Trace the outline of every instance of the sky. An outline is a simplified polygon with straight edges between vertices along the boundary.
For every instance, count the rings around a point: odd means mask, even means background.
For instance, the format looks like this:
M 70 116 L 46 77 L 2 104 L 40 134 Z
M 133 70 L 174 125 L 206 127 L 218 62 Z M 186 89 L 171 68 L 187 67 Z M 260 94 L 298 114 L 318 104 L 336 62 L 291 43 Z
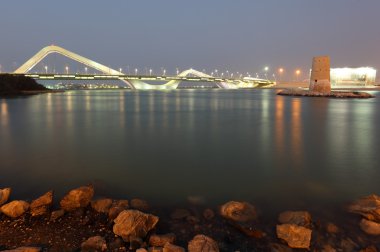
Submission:
M 217 68 L 220 72 L 261 73 L 266 65 L 273 72 L 282 66 L 289 78 L 293 77 L 296 69 L 301 69 L 305 77 L 311 66 L 312 57 L 319 55 L 330 55 L 332 67 L 359 66 L 370 66 L 380 69 L 380 0 L 201 0 L 184 1 L 176 0 L 116 0 L 112 1 L 86 0 L 53 1 L 49 0 L 2 0 L 0 7 L 0 63 L 4 72 L 20 65 L 42 48 L 52 43 L 114 68 L 153 68 L 156 72 L 163 68 L 174 73 L 176 68 L 183 69 L 191 68 L 210 71 Z

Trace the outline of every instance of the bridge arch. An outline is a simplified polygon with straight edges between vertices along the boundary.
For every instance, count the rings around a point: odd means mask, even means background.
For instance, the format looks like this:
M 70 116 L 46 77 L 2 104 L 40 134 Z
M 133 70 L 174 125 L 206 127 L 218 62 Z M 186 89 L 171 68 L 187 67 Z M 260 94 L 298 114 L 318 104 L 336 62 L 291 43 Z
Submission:
M 114 75 L 125 75 L 121 72 L 113 69 L 89 59 L 80 55 L 58 46 L 54 45 L 50 45 L 45 47 L 42 49 L 27 61 L 24 64 L 14 71 L 14 73 L 19 74 L 26 74 L 35 66 L 50 54 L 55 53 L 59 54 L 90 67 L 95 69 L 105 74 Z M 181 81 L 177 80 L 171 80 L 166 83 L 162 84 L 151 84 L 144 82 L 140 80 L 131 80 L 119 79 L 122 81 L 132 89 L 176 89 Z M 213 77 L 202 72 L 193 69 L 189 69 L 180 73 L 177 77 L 186 77 L 190 75 L 194 75 L 198 77 Z M 221 82 L 216 84 L 219 88 L 228 89 L 236 89 L 237 85 L 230 83 Z

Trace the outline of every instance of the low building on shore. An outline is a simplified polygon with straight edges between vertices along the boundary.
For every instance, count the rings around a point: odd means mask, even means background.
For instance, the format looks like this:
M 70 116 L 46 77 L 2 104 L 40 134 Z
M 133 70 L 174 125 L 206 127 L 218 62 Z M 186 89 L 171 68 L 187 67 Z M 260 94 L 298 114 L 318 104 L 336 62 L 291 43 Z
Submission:
M 376 79 L 376 69 L 369 67 L 362 67 L 358 68 L 330 68 L 330 75 L 332 88 L 347 87 L 357 87 L 374 86 Z

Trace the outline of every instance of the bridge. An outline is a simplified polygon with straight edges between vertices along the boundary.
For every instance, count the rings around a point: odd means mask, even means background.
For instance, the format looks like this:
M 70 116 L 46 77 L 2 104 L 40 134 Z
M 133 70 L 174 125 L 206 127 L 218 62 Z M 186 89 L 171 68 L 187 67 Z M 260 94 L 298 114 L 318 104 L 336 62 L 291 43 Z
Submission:
M 58 46 L 52 45 L 43 48 L 21 66 L 12 73 L 18 75 L 24 75 L 39 80 L 119 80 L 125 83 L 125 85 L 132 89 L 156 89 L 160 90 L 165 89 L 176 89 L 182 81 L 195 82 L 210 82 L 214 83 L 220 88 L 226 89 L 249 88 L 264 86 L 269 86 L 274 84 L 274 82 L 265 79 L 251 78 L 223 78 L 212 76 L 194 69 L 189 69 L 182 72 L 175 76 L 163 75 L 156 76 L 152 75 L 128 75 L 77 54 Z M 56 53 L 83 64 L 100 72 L 102 74 L 75 74 L 29 73 L 29 71 L 46 57 L 52 53 Z M 162 83 L 154 84 L 148 83 L 147 81 L 154 82 L 160 82 Z

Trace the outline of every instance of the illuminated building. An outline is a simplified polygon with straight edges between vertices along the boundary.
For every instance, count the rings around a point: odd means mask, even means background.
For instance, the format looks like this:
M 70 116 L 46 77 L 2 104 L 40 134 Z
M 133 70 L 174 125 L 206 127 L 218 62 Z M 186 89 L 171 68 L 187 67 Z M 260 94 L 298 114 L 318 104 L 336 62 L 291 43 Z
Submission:
M 331 68 L 330 72 L 331 80 L 331 85 L 336 88 L 336 87 L 343 86 L 367 86 L 374 85 L 376 80 L 376 69 L 369 67 L 361 67 L 359 68 Z

